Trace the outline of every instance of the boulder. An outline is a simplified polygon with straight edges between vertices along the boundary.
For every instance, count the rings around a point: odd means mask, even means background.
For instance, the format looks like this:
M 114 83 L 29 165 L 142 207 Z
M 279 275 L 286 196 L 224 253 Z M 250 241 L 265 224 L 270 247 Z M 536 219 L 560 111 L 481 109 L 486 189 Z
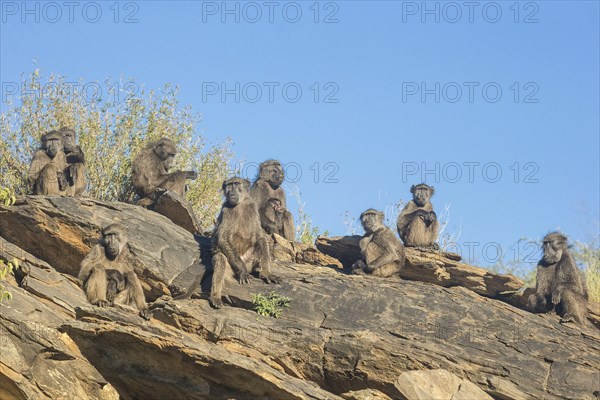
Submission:
M 143 282 L 147 299 L 151 301 L 165 294 L 173 295 L 183 293 L 193 281 L 189 279 L 189 275 L 197 275 L 211 259 L 207 248 L 209 240 L 194 235 L 173 223 L 164 216 L 139 206 L 115 202 L 105 202 L 87 198 L 29 196 L 18 199 L 14 205 L 9 207 L 0 206 L 0 235 L 10 242 L 17 243 L 20 248 L 53 266 L 56 270 L 77 277 L 82 259 L 89 253 L 92 246 L 98 242 L 102 228 L 111 223 L 120 222 L 128 228 L 129 247 L 133 255 L 139 260 L 144 270 L 136 270 Z M 204 251 L 202 255 L 207 262 L 202 263 L 201 246 Z M 177 278 L 183 274 L 182 280 Z
M 491 297 L 496 297 L 503 294 L 513 293 L 522 288 L 523 284 L 519 279 L 511 275 L 503 275 L 494 273 L 486 269 L 473 266 L 460 262 L 454 253 L 448 253 L 441 251 L 426 251 L 413 248 L 406 248 L 406 262 L 400 273 L 402 279 L 415 280 L 431 283 L 445 287 L 462 286 L 470 289 L 479 294 Z M 318 237 L 316 241 L 316 247 L 323 253 L 336 258 L 347 268 L 360 258 L 359 242 L 362 236 L 347 236 L 343 237 Z

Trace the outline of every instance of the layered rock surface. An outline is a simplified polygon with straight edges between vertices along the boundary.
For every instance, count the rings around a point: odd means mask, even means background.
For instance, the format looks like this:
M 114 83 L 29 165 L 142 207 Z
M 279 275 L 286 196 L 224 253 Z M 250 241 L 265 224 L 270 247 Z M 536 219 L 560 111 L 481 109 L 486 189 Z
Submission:
M 346 275 L 333 261 L 301 246 L 292 246 L 295 262 L 276 262 L 272 270 L 285 280 L 279 285 L 268 285 L 255 278 L 249 285 L 227 284 L 225 290 L 233 304 L 216 311 L 207 304 L 207 282 L 190 300 L 173 300 L 169 295 L 186 291 L 196 275 L 203 272 L 210 240 L 195 236 L 156 213 L 131 205 L 65 198 L 34 197 L 23 198 L 14 206 L 0 208 L 0 260 L 19 259 L 29 272 L 23 288 L 12 276 L 6 283 L 14 298 L 0 304 L 1 353 L 0 358 L 0 399 L 339 399 L 417 399 L 425 393 L 438 393 L 439 398 L 554 399 L 594 399 L 600 396 L 600 336 L 595 328 L 560 323 L 557 315 L 534 315 L 495 298 L 517 289 L 512 277 L 500 277 L 442 256 L 435 264 L 428 255 L 408 256 L 411 269 L 430 271 L 432 264 L 446 278 L 431 283 L 431 274 L 415 275 L 409 280 Z M 88 305 L 74 278 L 81 260 L 96 241 L 101 226 L 119 220 L 130 228 L 131 248 L 143 263 L 139 274 L 155 317 L 147 323 L 125 307 L 102 309 Z M 273 290 L 292 300 L 279 319 L 260 317 L 252 310 L 251 295 Z M 466 268 L 471 275 L 481 277 L 467 290 L 456 278 L 459 268 Z M 428 387 L 426 382 L 437 383 L 441 388 Z M 306 261 L 321 260 L 319 267 Z

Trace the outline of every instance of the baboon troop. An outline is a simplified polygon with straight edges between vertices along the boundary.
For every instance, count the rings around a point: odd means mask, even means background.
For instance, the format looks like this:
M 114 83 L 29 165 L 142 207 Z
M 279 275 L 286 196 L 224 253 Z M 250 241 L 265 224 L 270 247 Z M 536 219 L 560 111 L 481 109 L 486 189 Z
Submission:
M 250 194 L 256 203 L 260 212 L 260 220 L 262 228 L 269 234 L 276 233 L 290 241 L 294 241 L 295 233 L 294 222 L 292 214 L 287 210 L 285 193 L 281 185 L 285 178 L 283 169 L 281 163 L 276 160 L 268 160 L 260 164 L 258 176 L 250 190 Z
M 74 129 L 64 127 L 57 131 L 51 131 L 43 135 L 41 147 L 34 154 L 28 174 L 28 182 L 33 195 L 51 195 L 80 196 L 84 193 L 87 183 L 85 172 L 85 164 L 83 152 L 76 142 L 76 135 Z
M 209 301 L 213 308 L 223 307 L 223 292 L 226 279 L 233 278 L 240 284 L 249 283 L 252 272 L 266 283 L 280 283 L 281 279 L 271 273 L 271 253 L 269 235 L 277 234 L 292 242 L 295 237 L 294 220 L 286 205 L 286 194 L 281 186 L 285 177 L 281 162 L 271 159 L 260 164 L 257 178 L 251 186 L 248 180 L 238 177 L 227 179 L 222 184 L 222 193 L 225 199 L 215 225 L 212 240 L 212 286 Z M 398 237 L 384 224 L 384 213 L 370 208 L 360 214 L 360 222 L 365 232 L 359 243 L 361 258 L 353 264 L 350 270 L 351 274 L 384 277 L 397 276 L 405 264 L 405 246 L 425 251 L 436 251 L 439 224 L 430 200 L 434 193 L 434 187 L 421 183 L 410 187 L 413 197 L 402 210 L 397 220 Z M 90 303 L 100 307 L 112 306 L 117 303 L 136 307 L 140 316 L 148 320 L 150 316 L 141 284 L 131 264 L 134 260 L 128 249 L 126 228 L 117 222 L 104 228 L 99 242 L 81 262 L 79 280 Z M 535 313 L 555 311 L 561 316 L 561 321 L 586 325 L 588 294 L 585 278 L 569 251 L 566 236 L 554 231 L 544 237 L 542 246 L 543 256 L 537 266 L 535 294 L 529 295 L 527 309 Z M 29 187 L 34 195 L 82 196 L 87 188 L 85 156 L 77 142 L 75 130 L 63 126 L 59 131 L 50 131 L 42 136 L 40 148 L 34 154 L 27 176 Z M 138 204 L 156 210 L 165 192 L 169 190 L 184 199 L 187 180 L 197 179 L 198 175 L 195 171 L 180 171 L 170 172 L 177 150 L 173 141 L 166 137 L 145 146 L 132 161 L 132 185 L 139 198 Z
M 196 171 L 183 171 L 169 172 L 177 152 L 176 147 L 172 140 L 167 138 L 163 138 L 155 142 L 148 144 L 135 158 L 132 163 L 132 180 L 135 192 L 140 198 L 138 204 L 144 206 L 149 206 L 155 203 L 157 190 L 170 190 L 174 192 L 182 198 L 185 196 L 186 186 L 187 179 L 194 180 L 198 177 Z
M 528 309 L 533 312 L 544 313 L 554 310 L 561 316 L 562 322 L 574 322 L 585 325 L 586 321 L 588 295 L 585 277 L 577 266 L 568 248 L 567 237 L 557 232 L 552 232 L 544 237 L 542 244 L 543 258 L 538 262 L 537 269 L 535 294 L 530 295 L 528 302 Z
M 405 246 L 423 249 L 431 249 L 436 250 L 439 248 L 436 242 L 438 231 L 438 223 L 437 218 L 430 200 L 434 193 L 434 187 L 423 183 L 411 186 L 410 192 L 413 194 L 413 200 L 409 201 L 400 214 L 397 221 L 397 231 Z
M 141 284 L 131 264 L 132 260 L 127 247 L 127 236 L 125 227 L 117 223 L 108 226 L 103 229 L 100 241 L 82 261 L 78 277 L 90 303 L 100 307 L 110 306 L 113 302 L 136 307 L 141 317 L 148 320 L 150 316 Z
M 373 209 L 369 209 L 360 214 L 360 221 L 366 233 L 360 241 L 361 259 L 352 265 L 352 274 L 370 274 L 380 277 L 390 277 L 400 272 L 405 260 L 405 251 L 403 245 L 393 232 L 384 223 L 384 213 Z
M 229 277 L 235 277 L 240 284 L 248 283 L 250 279 L 250 271 L 258 271 L 258 277 L 268 283 L 279 283 L 280 279 L 270 273 L 271 256 L 267 238 L 261 227 L 257 205 L 249 194 L 250 182 L 245 179 L 235 177 L 225 181 L 222 186 L 225 201 L 218 218 L 213 236 L 213 268 L 212 287 L 209 302 L 215 309 L 223 306 L 222 293 L 225 279 Z

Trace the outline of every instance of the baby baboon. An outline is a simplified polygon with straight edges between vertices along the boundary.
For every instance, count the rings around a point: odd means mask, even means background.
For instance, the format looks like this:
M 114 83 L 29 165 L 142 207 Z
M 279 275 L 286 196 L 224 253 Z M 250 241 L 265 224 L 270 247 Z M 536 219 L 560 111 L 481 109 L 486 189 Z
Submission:
M 577 266 L 568 249 L 567 237 L 555 231 L 545 236 L 542 246 L 543 258 L 538 262 L 536 280 L 536 293 L 531 295 L 528 300 L 528 309 L 533 312 L 542 313 L 555 309 L 562 317 L 561 322 L 570 322 L 574 321 L 586 326 L 586 319 L 588 295 L 585 278 Z
M 186 179 L 197 179 L 197 173 L 193 171 L 178 171 L 170 173 L 168 172 L 172 165 L 175 156 L 177 152 L 173 141 L 167 138 L 163 138 L 158 141 L 150 143 L 136 156 L 132 163 L 132 180 L 134 188 L 140 199 L 139 205 L 149 206 L 154 203 L 156 190 L 160 189 L 173 191 L 183 198 L 185 195 Z
M 126 229 L 120 224 L 111 224 L 103 229 L 100 243 L 93 247 L 91 251 L 82 261 L 79 275 L 79 279 L 90 303 L 104 308 L 112 304 L 108 297 L 114 296 L 113 301 L 117 303 L 137 307 L 140 316 L 146 319 L 150 317 L 141 284 L 131 265 L 130 255 L 127 245 Z M 108 271 L 116 271 L 118 275 Z
M 261 228 L 258 210 L 255 203 L 250 197 L 248 192 L 250 184 L 246 179 L 235 177 L 224 181 L 222 189 L 226 199 L 216 223 L 216 227 L 213 237 L 213 273 L 210 303 L 215 309 L 223 306 L 222 294 L 225 278 L 234 274 L 240 284 L 248 283 L 250 278 L 249 272 L 256 270 L 260 279 L 262 279 L 267 283 L 279 283 L 281 279 L 270 274 L 270 265 L 271 261 L 269 248 L 266 236 Z
M 123 275 L 119 271 L 115 270 L 106 270 L 107 284 L 107 289 L 106 298 L 110 306 L 114 305 L 114 301 L 117 294 L 118 293 L 124 290 L 125 286 L 125 281 Z
M 65 171 L 65 175 L 68 185 L 65 193 L 69 196 L 79 197 L 83 194 L 86 188 L 87 184 L 84 153 L 79 145 L 77 145 L 76 134 L 74 130 L 67 127 L 62 127 L 59 132 L 61 133 L 63 142 L 63 147 L 66 158 L 67 167 Z
M 411 186 L 410 190 L 413 195 L 413 200 L 409 201 L 400 214 L 397 221 L 397 231 L 405 246 L 410 247 L 416 247 L 424 249 L 432 249 L 436 250 L 439 248 L 436 242 L 438 231 L 438 224 L 437 217 L 430 202 L 430 198 L 434 193 L 434 187 L 422 183 L 420 184 Z
M 272 199 L 276 199 L 280 201 L 279 211 L 282 215 L 282 228 L 277 233 L 290 241 L 294 241 L 295 236 L 295 232 L 293 216 L 286 208 L 286 195 L 281 185 L 284 180 L 284 173 L 280 162 L 276 160 L 268 160 L 260 164 L 259 169 L 259 175 L 249 191 L 261 212 L 261 223 L 262 227 L 271 226 L 268 220 L 268 202 Z
M 405 258 L 404 246 L 391 230 L 383 222 L 384 217 L 383 213 L 373 209 L 368 209 L 361 214 L 360 218 L 365 234 L 360 242 L 360 246 L 362 258 L 352 265 L 352 274 L 370 274 L 381 277 L 389 277 L 398 273 L 404 264 Z
M 284 237 L 293 237 L 293 232 L 286 232 L 286 229 L 293 228 L 288 224 L 284 224 L 284 220 L 286 211 L 282 206 L 281 201 L 276 198 L 270 198 L 259 211 L 261 226 L 269 235 L 275 233 Z
M 56 131 L 50 131 L 42 136 L 42 146 L 34 155 L 28 173 L 28 181 L 34 195 L 66 195 L 67 183 L 64 173 L 66 166 L 66 158 L 63 150 L 62 135 Z

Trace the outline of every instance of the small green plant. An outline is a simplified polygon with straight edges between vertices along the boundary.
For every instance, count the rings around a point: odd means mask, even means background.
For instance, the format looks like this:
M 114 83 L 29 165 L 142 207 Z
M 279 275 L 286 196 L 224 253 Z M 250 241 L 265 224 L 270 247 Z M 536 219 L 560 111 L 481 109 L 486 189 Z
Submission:
M 284 307 L 289 307 L 290 303 L 290 298 L 284 297 L 274 292 L 267 293 L 261 293 L 253 294 L 252 302 L 254 306 L 254 310 L 261 316 L 269 316 L 277 318 L 281 315 Z
M 4 301 L 5 299 L 8 300 L 12 299 L 12 294 L 5 289 L 1 282 L 5 280 L 6 276 L 14 270 L 18 268 L 19 264 L 17 259 L 15 259 L 7 264 L 2 260 L 0 260 L 0 298 L 0 302 Z
M 2 204 L 6 206 L 10 206 L 14 204 L 16 200 L 16 199 L 13 192 L 9 189 L 4 187 L 0 187 L 0 204 Z

